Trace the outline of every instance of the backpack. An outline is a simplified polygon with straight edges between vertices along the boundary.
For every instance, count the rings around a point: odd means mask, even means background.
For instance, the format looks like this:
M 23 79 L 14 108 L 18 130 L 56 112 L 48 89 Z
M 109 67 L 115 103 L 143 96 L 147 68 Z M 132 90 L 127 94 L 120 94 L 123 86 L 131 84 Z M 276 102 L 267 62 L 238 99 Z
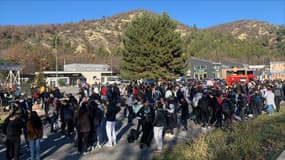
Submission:
M 136 130 L 135 129 L 131 129 L 128 134 L 127 137 L 127 139 L 128 143 L 132 143 L 137 139 L 138 135 Z

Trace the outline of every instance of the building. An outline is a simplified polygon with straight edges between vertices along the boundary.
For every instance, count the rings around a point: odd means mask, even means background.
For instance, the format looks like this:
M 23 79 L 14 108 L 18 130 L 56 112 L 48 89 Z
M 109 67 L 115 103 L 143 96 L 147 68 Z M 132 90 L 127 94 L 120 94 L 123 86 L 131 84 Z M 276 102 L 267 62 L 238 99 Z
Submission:
M 64 71 L 73 71 L 71 72 L 80 71 L 108 71 L 110 68 L 110 66 L 106 64 L 65 64 L 64 67 Z
M 285 80 L 285 61 L 279 61 L 275 62 L 270 62 L 270 79 L 275 80 Z
M 80 83 L 85 82 L 90 84 L 99 83 L 106 83 L 109 79 L 113 77 L 115 75 L 109 70 L 110 66 L 106 64 L 67 64 L 65 65 L 64 66 L 64 71 L 57 71 L 59 72 L 53 71 L 44 71 L 43 74 L 45 75 L 47 84 L 51 86 L 55 86 L 57 82 L 64 83 L 64 85 L 76 85 Z M 39 73 L 34 73 L 37 74 Z
M 216 62 L 199 58 L 195 57 L 191 57 L 187 62 L 189 65 L 190 63 L 190 68 L 187 72 L 188 76 L 198 80 L 207 79 L 225 79 L 225 77 L 223 75 L 222 70 L 226 69 L 237 68 L 245 68 L 248 66 L 245 64 L 239 63 L 226 61 L 220 62 Z
M 206 79 L 220 78 L 220 71 L 221 65 L 222 64 L 211 61 L 194 57 L 193 57 L 189 59 L 187 63 L 190 64 L 190 71 L 186 71 L 190 74 L 190 78 L 191 77 L 199 80 Z

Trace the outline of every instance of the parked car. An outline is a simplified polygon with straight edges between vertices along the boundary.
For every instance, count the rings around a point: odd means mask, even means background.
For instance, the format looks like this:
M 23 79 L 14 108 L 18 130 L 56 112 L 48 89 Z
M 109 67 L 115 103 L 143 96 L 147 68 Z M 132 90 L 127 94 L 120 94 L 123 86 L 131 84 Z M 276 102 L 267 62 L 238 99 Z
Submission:
M 123 84 L 129 85 L 131 81 L 129 80 L 122 79 L 121 78 L 120 83 Z
M 111 79 L 106 82 L 109 84 L 121 84 L 121 83 L 120 79 L 116 78 L 112 79 Z

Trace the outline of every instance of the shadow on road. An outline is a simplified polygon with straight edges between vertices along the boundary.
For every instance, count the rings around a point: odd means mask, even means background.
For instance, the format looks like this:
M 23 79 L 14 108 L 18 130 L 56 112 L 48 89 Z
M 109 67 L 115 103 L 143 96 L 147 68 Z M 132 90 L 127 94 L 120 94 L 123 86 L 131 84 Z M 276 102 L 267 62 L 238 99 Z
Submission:
M 73 139 L 69 139 L 64 136 L 63 137 L 61 133 L 56 133 L 49 135 L 47 139 L 42 139 L 41 142 L 40 146 L 41 148 L 41 159 L 44 159 L 50 156 L 64 145 L 70 143 L 74 143 Z M 23 160 L 29 159 L 30 155 L 27 144 L 26 143 L 22 143 L 20 149 L 20 159 Z M 6 157 L 6 150 L 4 146 L 1 146 L 0 149 L 0 157 Z M 23 139 L 23 137 L 20 138 Z

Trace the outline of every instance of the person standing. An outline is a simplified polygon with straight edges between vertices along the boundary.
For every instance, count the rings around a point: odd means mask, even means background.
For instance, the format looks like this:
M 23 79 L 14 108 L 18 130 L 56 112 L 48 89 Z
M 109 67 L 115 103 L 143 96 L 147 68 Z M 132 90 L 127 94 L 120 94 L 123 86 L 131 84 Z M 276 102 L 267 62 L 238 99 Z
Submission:
M 128 117 L 128 124 L 131 124 L 134 117 L 133 106 L 135 101 L 135 97 L 134 99 L 133 95 L 131 95 L 127 97 L 126 104 L 127 104 L 126 109 L 128 114 L 125 115 Z
M 116 114 L 120 111 L 120 107 L 116 105 L 116 104 L 112 102 L 114 101 L 109 101 L 108 108 L 107 106 L 106 119 L 106 130 L 108 139 L 107 146 L 109 147 L 113 147 L 111 146 L 116 145 L 116 135 L 115 130 L 116 118 Z
M 145 145 L 149 147 L 150 145 L 151 140 L 153 135 L 153 127 L 154 115 L 154 111 L 149 105 L 149 101 L 146 99 L 144 99 L 143 102 L 143 108 L 139 111 L 142 112 L 142 117 L 141 121 L 142 123 L 142 132 L 143 132 L 141 137 L 140 144 L 140 148 L 144 148 Z
M 265 105 L 266 103 L 266 108 L 269 113 L 270 117 L 272 115 L 275 108 L 276 108 L 275 103 L 275 96 L 273 92 L 272 93 L 272 88 L 270 87 L 268 87 L 267 91 L 264 96 L 266 102 Z
M 154 137 L 157 147 L 157 151 L 160 152 L 162 150 L 163 146 L 163 130 L 166 123 L 165 116 L 165 111 L 163 109 L 163 104 L 162 106 L 161 102 L 157 101 L 155 104 L 155 110 L 156 108 L 154 122 L 153 121 L 154 130 Z
M 88 139 L 89 133 L 91 129 L 91 121 L 92 119 L 90 110 L 88 110 L 87 106 L 87 102 L 83 102 L 80 107 L 75 119 L 77 132 L 78 132 L 78 152 L 81 154 L 87 154 L 87 149 Z
M 62 133 L 69 137 L 71 137 L 72 132 L 74 131 L 73 124 L 73 120 L 74 112 L 73 107 L 69 101 L 70 100 L 64 99 L 60 107 L 62 125 L 61 127 Z M 67 127 L 67 133 L 66 130 L 66 125 Z
M 204 92 L 201 99 L 198 102 L 198 108 L 200 108 L 200 112 L 202 123 L 202 127 L 208 127 L 209 123 L 210 111 L 209 113 L 210 103 L 210 99 L 207 93 Z
M 30 159 L 33 160 L 40 160 L 40 140 L 43 136 L 43 125 L 41 120 L 36 111 L 33 111 L 27 110 L 27 118 L 26 122 L 27 136 L 27 140 L 29 143 L 30 155 Z
M 182 97 L 180 101 L 181 115 L 181 119 L 184 126 L 183 130 L 187 131 L 188 129 L 188 119 L 190 118 L 189 113 L 189 107 L 188 107 L 189 105 L 184 97 Z
M 274 89 L 275 100 L 276 110 L 278 113 L 280 110 L 280 104 L 283 97 L 282 89 L 282 85 L 278 83 L 277 83 Z
M 4 120 L 3 130 L 7 137 L 6 148 L 6 156 L 7 160 L 19 160 L 20 143 L 21 143 L 20 137 L 22 133 L 22 129 L 24 126 L 24 124 L 22 120 L 21 119 L 21 113 L 17 111 L 19 110 L 15 110 Z

